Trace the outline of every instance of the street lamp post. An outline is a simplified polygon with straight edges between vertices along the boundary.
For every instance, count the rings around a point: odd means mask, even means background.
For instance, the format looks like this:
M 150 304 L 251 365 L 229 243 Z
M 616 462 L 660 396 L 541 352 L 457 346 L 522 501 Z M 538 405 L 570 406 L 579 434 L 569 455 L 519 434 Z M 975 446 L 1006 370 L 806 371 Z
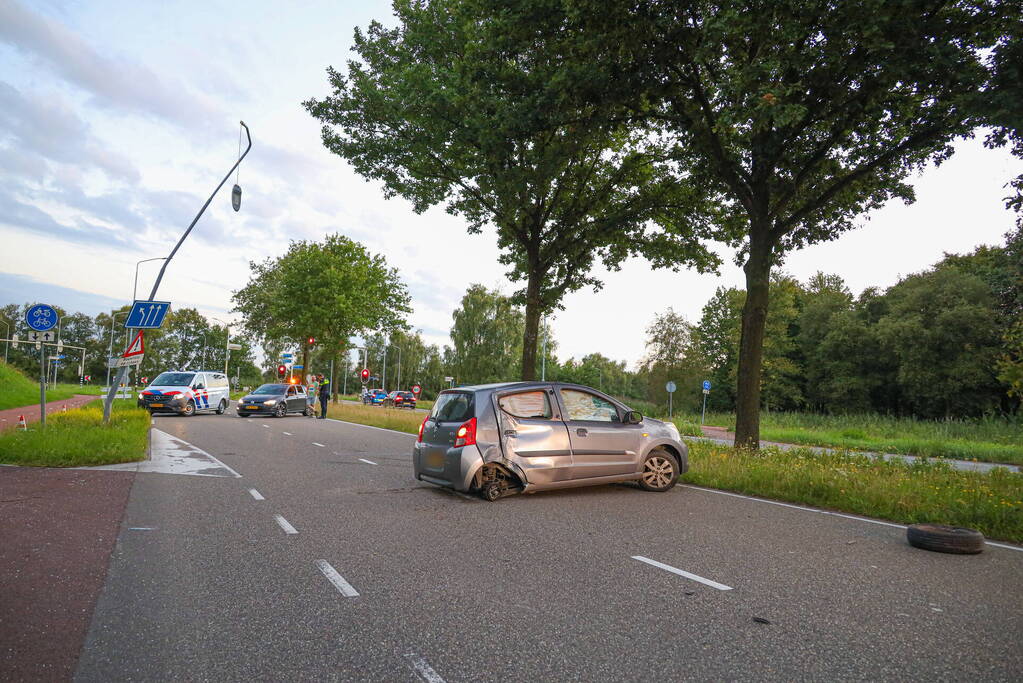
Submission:
M 109 345 L 108 358 L 113 356 L 113 348 L 114 324 L 118 315 L 127 315 L 131 311 L 126 311 L 116 314 L 112 310 L 111 317 L 110 344 Z M 107 386 L 110 387 L 110 372 L 109 361 L 108 363 L 107 382 Z
M 199 365 L 200 369 L 205 369 L 206 362 L 205 358 L 206 354 L 206 336 L 205 332 L 200 333 L 202 340 L 202 352 Z
M 154 258 L 144 259 L 137 262 L 136 267 L 135 274 L 132 300 L 134 301 L 137 297 L 137 286 L 139 267 L 141 263 L 154 261 L 161 260 L 167 261 L 168 257 L 156 257 Z
M 218 318 L 210 316 L 210 319 L 220 322 L 225 325 L 225 333 L 226 337 L 225 344 L 225 351 L 224 374 L 228 374 L 229 344 L 230 346 L 229 337 L 229 328 L 230 324 Z
M 213 199 L 251 149 L 251 137 L 247 126 L 243 121 L 239 123 L 246 132 L 247 144 L 246 148 L 211 194 L 164 261 L 158 276 L 150 292 L 149 301 L 154 300 L 167 267 Z M 113 386 L 111 386 L 104 403 L 104 423 L 109 423 L 110 413 L 115 392 Z M 117 382 L 122 380 L 127 370 L 126 366 L 119 367 Z M 236 193 L 240 201 L 240 189 Z
M 6 332 L 5 337 L 7 340 L 5 344 L 5 350 L 4 359 L 5 365 L 8 361 L 8 357 L 10 333 L 10 325 L 5 321 L 1 321 L 6 327 Z

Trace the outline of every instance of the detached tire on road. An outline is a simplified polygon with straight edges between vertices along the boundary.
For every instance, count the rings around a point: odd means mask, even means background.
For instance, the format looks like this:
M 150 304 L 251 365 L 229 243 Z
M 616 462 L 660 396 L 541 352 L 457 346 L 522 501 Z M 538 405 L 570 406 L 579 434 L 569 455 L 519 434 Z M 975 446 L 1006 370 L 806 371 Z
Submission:
M 921 549 L 954 554 L 977 554 L 983 551 L 985 542 L 983 535 L 976 530 L 939 524 L 924 524 L 910 525 L 907 529 L 907 539 L 910 545 Z

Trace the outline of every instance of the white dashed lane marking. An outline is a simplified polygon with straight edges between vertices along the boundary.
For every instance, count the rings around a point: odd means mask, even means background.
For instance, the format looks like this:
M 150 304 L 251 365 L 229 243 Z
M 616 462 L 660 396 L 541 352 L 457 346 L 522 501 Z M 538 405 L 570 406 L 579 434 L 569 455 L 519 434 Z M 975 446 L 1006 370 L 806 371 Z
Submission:
M 282 432 L 282 434 L 290 436 L 293 434 L 289 432 L 284 431 L 286 432 Z
M 255 489 L 249 489 L 249 491 L 248 491 L 255 500 L 265 500 L 265 498 Z
M 311 444 L 318 447 L 325 447 L 325 445 L 320 443 L 314 442 Z
M 365 463 L 373 465 L 377 465 L 377 463 L 363 458 L 359 458 L 359 460 Z
M 428 683 L 444 683 L 444 679 L 431 667 L 423 657 L 413 652 L 409 652 L 405 656 L 408 660 L 417 676 L 422 680 Z
M 297 534 L 298 532 L 283 516 L 279 515 L 274 515 L 274 517 L 279 526 L 288 534 Z
M 359 593 L 325 560 L 321 559 L 316 561 L 316 565 L 324 575 L 335 587 L 340 593 L 346 597 L 358 597 Z
M 650 565 L 701 583 L 722 591 L 732 590 L 732 587 L 705 578 L 642 556 L 632 556 L 633 559 L 646 563 Z

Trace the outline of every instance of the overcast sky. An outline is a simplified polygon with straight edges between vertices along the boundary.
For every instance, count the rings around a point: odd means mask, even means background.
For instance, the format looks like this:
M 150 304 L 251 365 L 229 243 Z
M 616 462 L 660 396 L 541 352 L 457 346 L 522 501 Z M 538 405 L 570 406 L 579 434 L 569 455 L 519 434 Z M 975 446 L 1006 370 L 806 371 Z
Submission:
M 248 281 L 248 262 L 282 254 L 292 239 L 318 240 L 332 232 L 343 233 L 386 257 L 408 283 L 415 309 L 410 321 L 432 343 L 446 344 L 451 314 L 468 285 L 477 282 L 511 293 L 491 232 L 468 236 L 463 221 L 437 208 L 418 216 L 403 199 L 384 200 L 378 185 L 366 182 L 321 146 L 318 124 L 300 107 L 303 100 L 328 94 L 324 69 L 349 59 L 353 28 L 375 19 L 392 23 L 388 2 L 170 2 L 150 3 L 0 0 L 0 244 L 0 303 L 41 301 L 93 314 L 130 301 L 137 260 L 166 255 L 237 154 L 240 118 L 252 128 L 253 148 L 239 173 L 244 196 L 241 213 L 231 211 L 229 185 L 215 200 L 168 269 L 159 297 L 229 320 L 230 294 Z M 855 294 L 869 286 L 888 287 L 904 275 L 927 268 L 946 252 L 965 252 L 980 244 L 997 244 L 1013 224 L 1013 216 L 1002 207 L 1006 181 L 1023 171 L 1022 162 L 973 140 L 960 143 L 955 158 L 915 179 L 918 201 L 909 207 L 897 202 L 861 219 L 861 227 L 833 242 L 790 255 L 784 270 L 803 280 L 818 270 L 841 275 Z M 552 323 L 562 359 L 597 351 L 633 366 L 644 354 L 645 329 L 656 314 L 672 307 L 694 321 L 717 286 L 742 286 L 741 272 L 722 248 L 726 263 L 719 276 L 653 271 L 641 260 L 628 261 L 619 273 L 602 273 L 604 289 L 571 294 Z M 160 265 L 156 262 L 141 265 L 138 290 L 144 299 Z

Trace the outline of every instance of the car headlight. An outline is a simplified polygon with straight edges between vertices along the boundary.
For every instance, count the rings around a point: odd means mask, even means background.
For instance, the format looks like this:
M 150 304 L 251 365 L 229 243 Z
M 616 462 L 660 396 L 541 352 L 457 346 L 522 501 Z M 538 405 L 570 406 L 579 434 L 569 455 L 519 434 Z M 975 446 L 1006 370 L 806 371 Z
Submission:
M 275 405 L 277 402 L 277 400 L 271 399 L 272 400 L 267 400 L 262 403 L 265 405 Z

